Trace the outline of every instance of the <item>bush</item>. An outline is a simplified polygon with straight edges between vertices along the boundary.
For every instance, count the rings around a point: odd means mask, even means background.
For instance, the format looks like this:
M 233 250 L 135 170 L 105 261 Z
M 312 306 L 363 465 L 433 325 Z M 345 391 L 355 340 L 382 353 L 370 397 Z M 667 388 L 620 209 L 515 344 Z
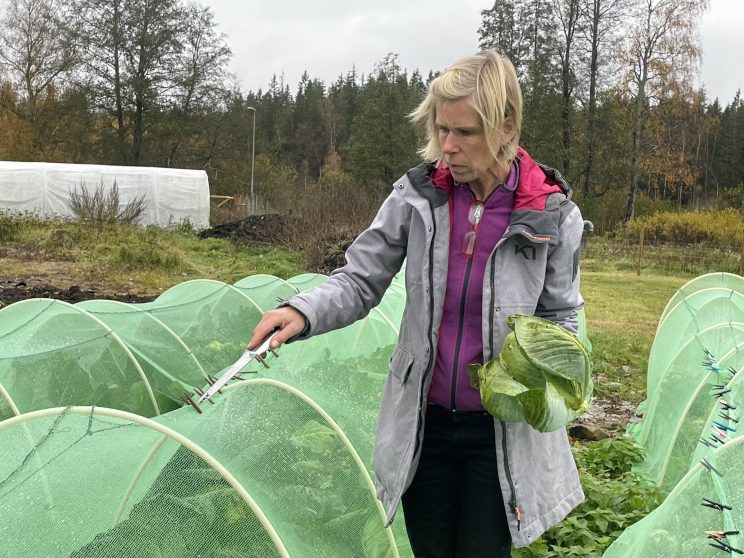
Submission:
M 77 219 L 98 224 L 135 224 L 139 222 L 147 208 L 147 203 L 145 199 L 145 194 L 122 206 L 120 202 L 118 187 L 115 181 L 109 190 L 102 182 L 91 194 L 83 182 L 80 188 L 70 191 L 70 208 Z
M 744 233 L 744 220 L 739 212 L 730 208 L 716 211 L 693 212 L 689 211 L 677 213 L 664 212 L 637 218 L 627 223 L 616 233 L 620 238 L 631 239 L 638 239 L 642 228 L 644 232 L 644 240 L 653 241 L 683 243 L 708 243 L 723 247 L 738 247 Z
M 669 198 L 654 198 L 647 196 L 645 193 L 641 192 L 636 196 L 635 213 L 637 218 L 653 215 L 659 213 L 678 213 L 678 204 L 676 200 Z
M 343 262 L 343 252 L 357 235 L 368 227 L 384 198 L 384 194 L 362 186 L 355 182 L 351 176 L 338 169 L 325 172 L 321 182 L 285 184 L 282 188 L 273 189 L 269 198 L 270 204 L 286 217 L 286 242 L 288 247 L 302 251 L 306 258 L 306 270 L 327 273 Z
M 560 558 L 599 557 L 625 529 L 651 512 L 662 502 L 663 496 L 658 488 L 630 471 L 631 466 L 643 459 L 643 450 L 628 437 L 618 437 L 595 442 L 585 448 L 575 450 L 574 454 L 581 476 L 581 482 L 587 500 L 578 507 L 561 523 L 548 531 L 530 546 L 512 552 L 513 558 Z
M 731 208 L 744 214 L 744 184 L 738 186 L 726 189 L 716 198 L 715 197 L 714 206 L 718 209 L 722 209 Z

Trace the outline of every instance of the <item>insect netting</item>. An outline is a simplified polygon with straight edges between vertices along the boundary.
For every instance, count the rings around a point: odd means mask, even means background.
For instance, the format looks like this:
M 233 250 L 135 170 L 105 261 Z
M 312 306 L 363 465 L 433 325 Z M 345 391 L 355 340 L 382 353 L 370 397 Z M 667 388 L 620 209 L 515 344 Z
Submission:
M 682 287 L 683 297 L 676 293 L 660 321 L 649 358 L 648 391 L 642 422 L 628 426 L 628 430 L 646 450 L 648 456 L 634 469 L 670 491 L 696 461 L 699 448 L 718 444 L 735 435 L 736 425 L 725 417 L 732 416 L 721 409 L 720 401 L 730 401 L 739 390 L 739 372 L 744 366 L 744 283 L 731 280 L 729 274 L 711 274 L 694 280 Z M 734 288 L 721 286 L 730 283 Z
M 402 275 L 396 276 L 381 302 L 366 318 L 337 331 L 281 347 L 277 357 L 267 356 L 268 369 L 253 361 L 234 382 L 198 411 L 183 396 L 207 385 L 241 356 L 251 332 L 264 311 L 275 308 L 279 301 L 328 280 L 323 275 L 305 274 L 286 280 L 264 275 L 249 276 L 232 285 L 210 280 L 189 281 L 173 287 L 148 304 L 129 304 L 97 299 L 72 305 L 47 298 L 11 304 L 0 312 L 0 557 L 25 558 L 174 557 L 297 556 L 333 558 L 411 556 L 401 512 L 389 530 L 374 492 L 372 454 L 380 398 L 406 300 Z
M 744 543 L 737 530 L 744 522 L 741 503 L 744 492 L 740 472 L 744 448 L 740 434 L 741 413 L 744 408 L 744 295 L 744 282 L 740 277 L 718 273 L 703 276 L 689 282 L 672 298 L 660 320 L 649 361 L 649 388 L 642 422 L 630 426 L 628 430 L 646 450 L 646 458 L 634 470 L 671 492 L 661 507 L 624 533 L 608 550 L 604 557 L 715 556 L 744 553 Z
M 0 556 L 26 557 L 183 556 L 388 556 L 411 555 L 401 515 L 389 530 L 375 496 L 371 456 L 379 400 L 406 298 L 400 277 L 396 278 L 382 302 L 368 317 L 344 329 L 281 348 L 281 358 L 268 357 L 269 370 L 256 363 L 242 373 L 246 380 L 228 387 L 199 413 L 182 399 L 184 393 L 208 385 L 208 378 L 218 376 L 242 354 L 248 336 L 263 313 L 291 295 L 326 281 L 325 275 L 305 274 L 286 281 L 259 274 L 230 285 L 215 281 L 190 281 L 174 286 L 149 304 L 125 304 L 101 299 L 72 305 L 47 298 L 18 302 L 0 311 L 0 419 L 0 516 Z
M 705 462 L 697 463 L 680 481 L 659 507 L 639 522 L 626 529 L 604 554 L 603 558 L 668 558 L 677 557 L 716 558 L 726 555 L 738 555 L 744 546 L 744 538 L 740 536 L 739 531 L 744 521 L 741 504 L 744 500 L 744 484 L 739 473 L 744 457 L 744 439 L 739 438 L 710 452 Z

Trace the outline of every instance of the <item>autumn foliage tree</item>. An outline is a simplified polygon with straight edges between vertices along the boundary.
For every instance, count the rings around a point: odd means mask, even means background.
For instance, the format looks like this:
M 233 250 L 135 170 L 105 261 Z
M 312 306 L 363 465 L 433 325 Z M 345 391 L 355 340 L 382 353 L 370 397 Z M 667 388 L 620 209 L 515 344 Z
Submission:
M 635 7 L 622 60 L 627 68 L 627 92 L 633 103 L 633 144 L 630 181 L 625 213 L 625 219 L 632 219 L 635 212 L 635 201 L 641 177 L 641 168 L 644 146 L 644 131 L 650 108 L 662 100 L 665 95 L 681 83 L 690 83 L 701 53 L 697 36 L 697 31 L 702 14 L 708 3 L 704 0 L 640 0 Z

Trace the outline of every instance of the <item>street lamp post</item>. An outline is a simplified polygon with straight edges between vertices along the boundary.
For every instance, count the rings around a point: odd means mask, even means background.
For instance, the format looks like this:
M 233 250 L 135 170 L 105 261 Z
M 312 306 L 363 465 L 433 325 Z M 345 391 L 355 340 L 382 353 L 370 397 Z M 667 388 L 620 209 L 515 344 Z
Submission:
M 256 205 L 254 195 L 254 178 L 255 156 L 255 141 L 256 119 L 256 109 L 250 105 L 247 109 L 253 112 L 253 120 L 252 143 L 251 175 L 250 191 L 251 207 L 251 215 L 255 212 Z

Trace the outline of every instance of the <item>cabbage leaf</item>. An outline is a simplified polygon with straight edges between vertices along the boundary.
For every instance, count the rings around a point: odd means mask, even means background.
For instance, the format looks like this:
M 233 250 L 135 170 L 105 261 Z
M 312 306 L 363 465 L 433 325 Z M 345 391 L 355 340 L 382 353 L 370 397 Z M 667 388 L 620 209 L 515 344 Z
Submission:
M 508 422 L 525 421 L 538 431 L 548 432 L 560 429 L 585 412 L 589 406 L 593 389 L 591 378 L 591 360 L 588 352 L 579 340 L 561 326 L 539 317 L 518 314 L 509 316 L 507 322 L 512 331 L 507 336 L 498 358 L 481 365 L 469 365 L 468 369 L 473 387 L 480 390 L 482 401 L 485 409 L 496 418 Z

